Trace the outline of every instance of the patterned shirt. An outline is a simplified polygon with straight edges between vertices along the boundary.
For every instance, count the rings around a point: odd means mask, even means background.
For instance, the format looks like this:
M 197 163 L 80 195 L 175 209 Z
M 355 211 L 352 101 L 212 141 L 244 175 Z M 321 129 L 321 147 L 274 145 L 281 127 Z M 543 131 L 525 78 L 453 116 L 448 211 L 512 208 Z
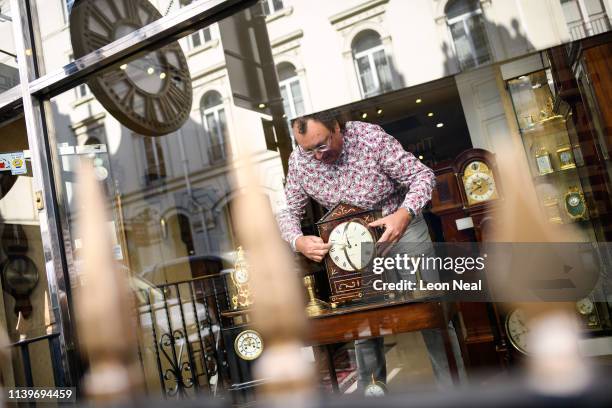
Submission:
M 422 163 L 411 153 L 404 150 L 400 143 L 377 125 L 355 121 L 347 122 L 343 135 L 342 153 L 334 164 L 326 164 L 304 154 L 299 148 L 294 150 L 289 159 L 289 167 L 285 189 L 287 206 L 276 215 L 283 239 L 292 244 L 301 234 L 301 220 L 304 214 L 310 196 L 324 207 L 330 209 L 341 202 L 354 205 L 366 209 L 381 209 L 384 217 L 402 207 L 411 210 L 417 215 L 430 199 L 435 180 L 434 172 Z

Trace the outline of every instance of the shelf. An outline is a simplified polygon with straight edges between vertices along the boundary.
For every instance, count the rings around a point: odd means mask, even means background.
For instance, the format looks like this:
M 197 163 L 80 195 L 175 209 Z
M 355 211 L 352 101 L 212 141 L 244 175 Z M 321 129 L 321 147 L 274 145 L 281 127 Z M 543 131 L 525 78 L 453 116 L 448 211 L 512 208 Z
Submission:
M 577 172 L 577 167 L 575 166 L 573 167 L 564 169 L 556 170 L 550 173 L 544 174 L 539 174 L 535 175 L 531 178 L 535 181 L 547 178 L 554 175 L 555 176 L 564 175 L 572 173 Z

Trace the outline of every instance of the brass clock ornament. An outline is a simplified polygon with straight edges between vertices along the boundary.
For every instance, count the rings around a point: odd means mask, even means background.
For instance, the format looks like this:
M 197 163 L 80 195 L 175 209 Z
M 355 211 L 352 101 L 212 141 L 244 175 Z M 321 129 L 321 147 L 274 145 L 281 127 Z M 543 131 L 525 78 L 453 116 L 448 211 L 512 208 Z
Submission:
M 577 186 L 570 186 L 564 197 L 565 208 L 567 214 L 571 219 L 575 221 L 584 220 L 588 218 L 587 213 L 587 208 L 584 196 Z
M 233 310 L 250 307 L 253 303 L 251 296 L 249 280 L 250 282 L 250 276 L 244 252 L 242 247 L 238 247 L 236 261 L 230 276 L 233 288 L 230 292 L 233 292 L 231 299 Z
M 376 381 L 373 373 L 372 376 L 371 383 L 367 385 L 364 391 L 364 397 L 384 397 L 387 393 L 386 384 L 380 381 Z
M 179 43 L 175 41 L 142 57 L 104 71 L 94 76 L 88 81 L 88 85 L 98 101 L 118 120 L 125 126 L 139 134 L 149 136 L 161 136 L 178 130 L 188 119 L 192 103 L 192 86 L 187 61 Z M 95 51 L 162 17 L 158 10 L 148 0 L 79 0 L 70 12 L 70 30 L 74 56 L 78 58 Z
M 234 342 L 234 350 L 241 359 L 249 361 L 257 359 L 262 353 L 264 349 L 264 343 L 260 334 L 256 330 L 248 329 L 239 333 Z

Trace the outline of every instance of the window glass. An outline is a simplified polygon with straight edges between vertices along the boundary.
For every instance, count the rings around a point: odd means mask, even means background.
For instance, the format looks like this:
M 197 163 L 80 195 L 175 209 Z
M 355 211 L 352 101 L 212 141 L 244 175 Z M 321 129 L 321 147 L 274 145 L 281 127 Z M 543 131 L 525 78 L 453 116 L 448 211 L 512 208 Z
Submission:
M 9 0 L 0 0 L 0 37 L 2 40 L 0 43 L 0 94 L 18 86 L 20 81 L 17 63 L 12 20 L 15 15 L 11 9 L 11 5 Z
M 392 89 L 392 82 L 391 73 L 386 54 L 381 42 L 380 37 L 377 33 L 371 30 L 367 30 L 358 34 L 353 41 L 353 53 L 355 61 L 357 73 L 359 77 L 362 94 L 367 97 Z
M 484 64 L 490 60 L 489 47 L 484 19 L 482 15 L 482 11 L 476 1 L 462 1 L 458 0 L 447 5 L 446 11 L 450 31 L 453 41 L 456 55 L 460 65 L 463 69 L 472 68 Z

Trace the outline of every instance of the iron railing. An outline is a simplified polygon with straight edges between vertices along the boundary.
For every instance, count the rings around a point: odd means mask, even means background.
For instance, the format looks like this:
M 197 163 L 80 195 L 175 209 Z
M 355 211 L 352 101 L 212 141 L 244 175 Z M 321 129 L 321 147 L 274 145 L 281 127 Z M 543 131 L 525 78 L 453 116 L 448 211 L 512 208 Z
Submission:
M 579 21 L 572 23 L 568 25 L 569 30 L 572 41 L 580 40 L 589 36 L 600 34 L 604 33 L 610 30 L 611 24 L 610 19 L 607 15 L 603 15 L 596 18 L 591 19 L 588 23 L 583 21 Z
M 10 348 L 17 351 L 21 359 L 23 374 L 23 384 L 15 384 L 19 386 L 30 387 L 35 386 L 34 382 L 31 357 L 30 352 L 30 346 L 36 343 L 47 342 L 49 349 L 54 380 L 54 384 L 35 384 L 38 386 L 49 386 L 62 387 L 66 386 L 66 382 L 61 360 L 60 333 L 54 333 L 29 339 L 21 340 L 10 345 Z

